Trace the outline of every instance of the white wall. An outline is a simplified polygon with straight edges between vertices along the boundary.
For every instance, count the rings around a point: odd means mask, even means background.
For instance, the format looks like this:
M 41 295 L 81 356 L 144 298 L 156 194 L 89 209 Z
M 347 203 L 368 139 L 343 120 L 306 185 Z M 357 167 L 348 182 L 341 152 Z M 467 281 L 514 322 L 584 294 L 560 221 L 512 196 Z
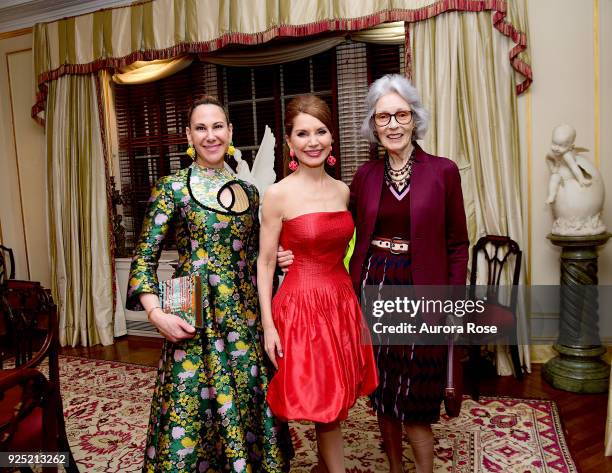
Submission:
M 50 284 L 50 273 L 46 202 L 46 161 L 44 143 L 44 129 L 30 118 L 30 109 L 35 100 L 32 46 L 32 34 L 23 34 L 15 37 L 6 37 L 0 40 L 0 119 L 3 125 L 0 129 L 0 219 L 1 239 L 4 245 L 12 248 L 15 254 L 17 278 L 37 280 L 48 288 Z
M 607 191 L 603 217 L 604 222 L 612 229 L 612 205 L 609 197 L 612 192 L 612 68 L 612 0 L 527 0 L 530 38 L 529 39 L 534 80 L 529 93 L 519 99 L 523 150 L 522 157 L 524 184 L 527 193 L 524 197 L 527 210 L 526 223 L 529 236 L 527 269 L 529 282 L 533 285 L 554 285 L 560 282 L 560 249 L 551 244 L 546 237 L 550 232 L 552 223 L 551 211 L 545 203 L 549 173 L 545 161 L 545 155 L 549 149 L 552 130 L 557 124 L 568 123 L 576 128 L 576 146 L 590 149 L 586 155 L 599 166 Z M 601 249 L 599 256 L 599 284 L 612 285 L 612 241 Z M 550 347 L 536 346 L 532 350 L 532 362 L 543 362 L 556 354 Z M 548 308 L 535 309 L 545 313 L 532 313 L 532 317 L 547 317 Z M 609 317 L 608 307 L 600 306 L 600 317 Z
M 599 165 L 609 195 L 612 190 L 612 135 L 609 131 L 612 126 L 612 62 L 611 58 L 612 30 L 612 0 L 528 0 L 531 51 L 534 80 L 530 90 L 530 97 L 521 97 L 521 129 L 531 140 L 525 139 L 525 154 L 522 158 L 531 181 L 529 199 L 530 241 L 528 269 L 531 284 L 558 284 L 560 275 L 559 262 L 560 249 L 551 244 L 546 238 L 553 222 L 550 211 L 545 203 L 549 173 L 545 161 L 545 155 L 549 149 L 552 130 L 557 124 L 566 123 L 574 126 L 577 133 L 576 146 L 590 149 L 588 156 Z M 599 284 L 612 284 L 612 241 L 601 252 L 599 262 Z M 607 196 L 603 220 L 612 229 L 612 207 Z M 596 40 L 598 36 L 600 49 L 596 58 Z M 599 70 L 599 85 L 596 89 L 595 78 Z M 532 160 L 531 165 L 526 162 L 530 152 Z

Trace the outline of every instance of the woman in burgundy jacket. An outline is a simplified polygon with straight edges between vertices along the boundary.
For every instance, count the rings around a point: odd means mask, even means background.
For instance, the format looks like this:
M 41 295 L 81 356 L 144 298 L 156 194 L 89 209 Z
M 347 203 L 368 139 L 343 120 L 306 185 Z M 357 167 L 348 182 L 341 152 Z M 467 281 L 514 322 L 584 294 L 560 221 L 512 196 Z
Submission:
M 366 98 L 367 114 L 362 126 L 362 135 L 385 148 L 385 157 L 367 162 L 358 169 L 351 185 L 351 208 L 356 226 L 355 248 L 350 263 L 350 273 L 357 294 L 364 285 L 465 285 L 469 247 L 459 171 L 455 163 L 448 159 L 431 155 L 422 150 L 415 140 L 424 137 L 429 117 L 421 104 L 416 90 L 407 79 L 399 75 L 386 75 L 373 83 Z M 371 396 L 392 473 L 402 472 L 402 425 L 413 448 L 417 473 L 431 473 L 433 469 L 433 435 L 430 424 L 438 422 L 446 371 L 446 346 L 380 345 L 374 348 L 380 379 L 379 387 Z

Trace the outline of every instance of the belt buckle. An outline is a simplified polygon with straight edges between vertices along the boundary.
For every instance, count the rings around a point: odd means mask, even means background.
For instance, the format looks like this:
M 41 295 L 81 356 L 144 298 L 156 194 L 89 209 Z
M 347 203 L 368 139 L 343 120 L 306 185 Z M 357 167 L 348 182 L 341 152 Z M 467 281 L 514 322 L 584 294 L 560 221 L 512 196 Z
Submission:
M 396 242 L 396 240 L 402 240 L 402 238 L 400 237 L 392 237 L 390 240 L 390 246 L 389 250 L 391 254 L 404 254 L 400 251 L 396 250 L 394 250 L 393 246 L 397 244 L 397 245 L 401 245 L 403 243 Z

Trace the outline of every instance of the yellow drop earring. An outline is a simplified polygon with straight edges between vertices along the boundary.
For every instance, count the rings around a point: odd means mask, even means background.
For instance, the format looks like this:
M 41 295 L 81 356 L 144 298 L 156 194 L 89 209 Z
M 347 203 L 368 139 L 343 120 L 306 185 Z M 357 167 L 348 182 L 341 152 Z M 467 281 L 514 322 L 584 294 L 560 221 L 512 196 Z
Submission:
M 197 156 L 195 148 L 190 144 L 187 149 L 186 152 L 186 153 L 191 159 L 195 161 Z
M 230 156 L 234 156 L 236 152 L 236 148 L 234 147 L 233 142 L 230 142 L 230 144 L 227 150 L 227 154 Z

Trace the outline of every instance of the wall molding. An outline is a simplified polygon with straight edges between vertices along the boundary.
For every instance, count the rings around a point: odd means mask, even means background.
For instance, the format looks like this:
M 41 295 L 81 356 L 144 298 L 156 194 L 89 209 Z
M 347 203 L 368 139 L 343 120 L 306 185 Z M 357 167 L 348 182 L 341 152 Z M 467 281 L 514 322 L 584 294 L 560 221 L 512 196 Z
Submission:
M 597 168 L 600 168 L 600 35 L 599 0 L 593 0 L 593 54 L 594 76 L 594 161 Z
M 32 33 L 32 27 L 26 27 L 28 28 L 24 28 L 17 30 L 4 32 L 0 32 L 0 40 L 21 36 Z
M 533 181 L 532 177 L 533 169 L 533 157 L 532 110 L 532 92 L 530 88 L 525 92 L 526 130 L 527 171 L 527 253 L 526 264 L 527 268 L 526 275 L 526 285 L 531 284 L 532 278 L 532 262 L 533 258 L 532 247 L 533 249 L 532 240 L 533 237 L 532 232 L 533 228 L 532 223 L 532 189 Z

